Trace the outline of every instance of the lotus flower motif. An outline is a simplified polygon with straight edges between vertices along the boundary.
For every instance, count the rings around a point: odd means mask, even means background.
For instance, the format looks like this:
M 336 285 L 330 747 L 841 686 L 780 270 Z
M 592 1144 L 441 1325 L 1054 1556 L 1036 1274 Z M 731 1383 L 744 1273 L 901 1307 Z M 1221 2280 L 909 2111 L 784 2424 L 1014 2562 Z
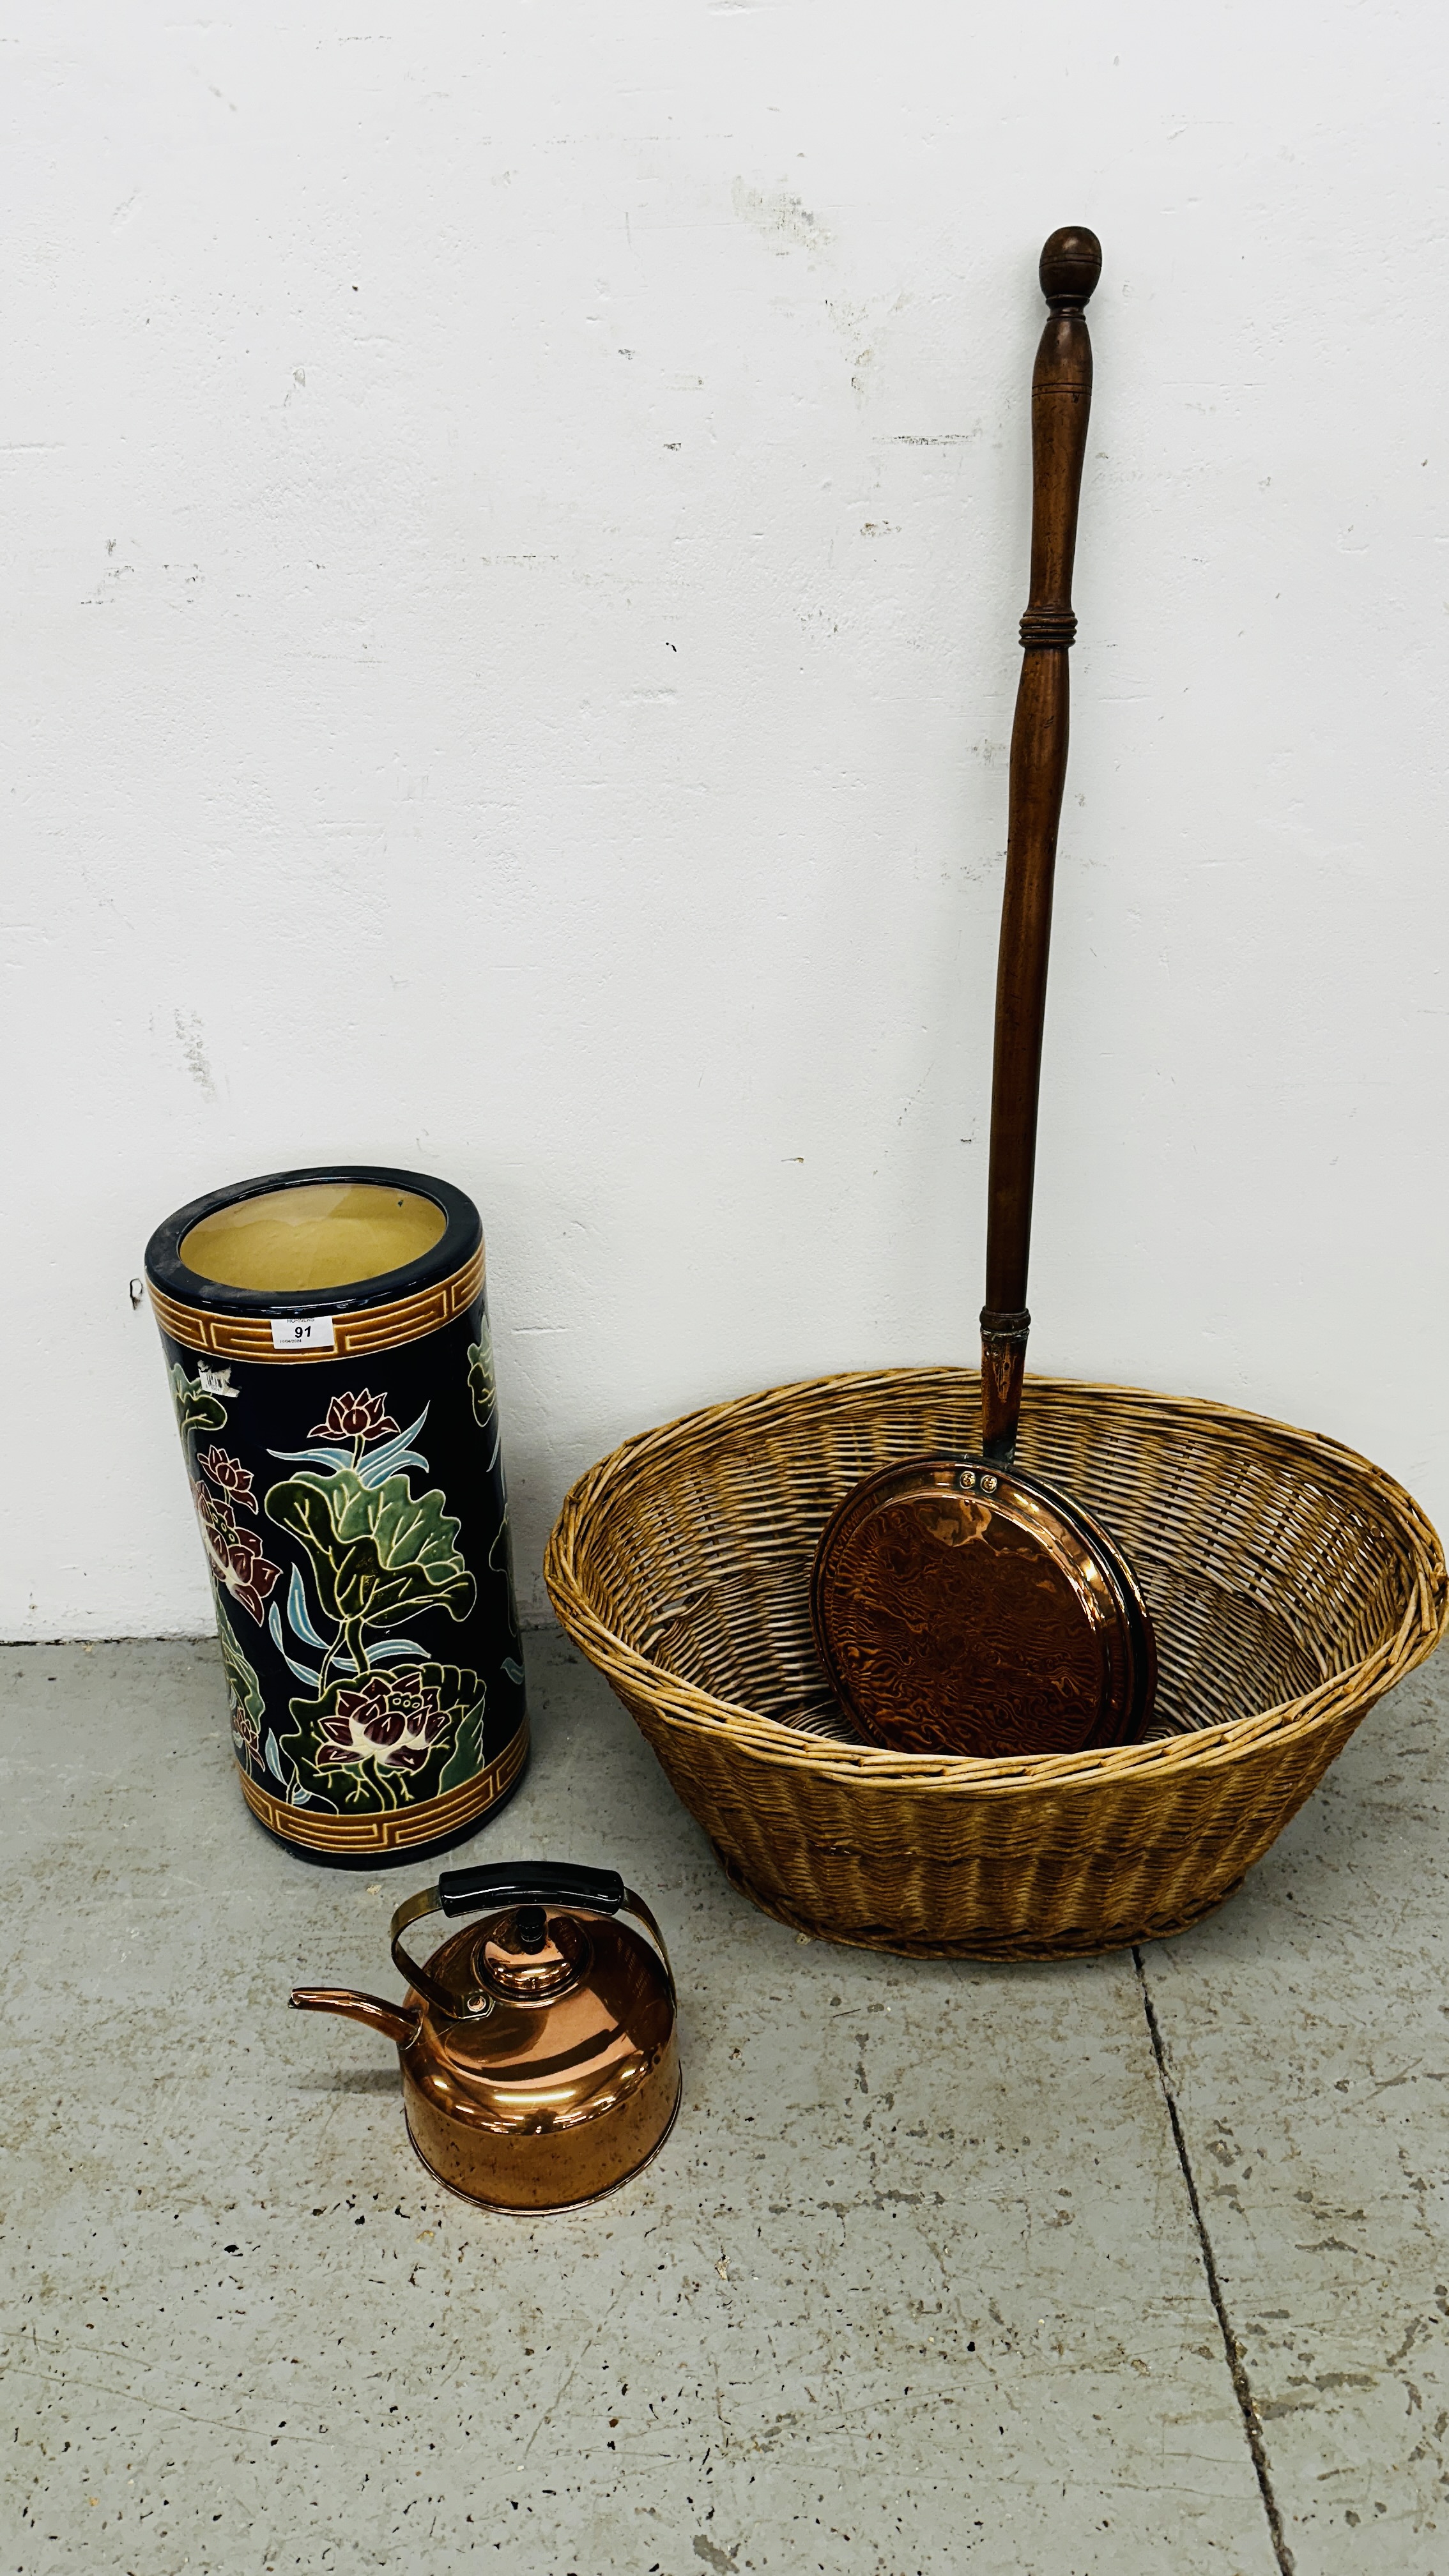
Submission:
M 267 1597 L 280 1579 L 281 1567 L 264 1556 L 256 1531 L 238 1524 L 229 1501 L 203 1485 L 195 1485 L 192 1492 L 207 1553 L 218 1582 L 261 1624 Z
M 452 1713 L 443 1707 L 438 1690 L 406 1672 L 394 1675 L 372 1674 L 355 1689 L 340 1690 L 334 1711 L 321 1720 L 318 1768 L 361 1766 L 369 1762 L 381 1770 L 415 1772 L 426 1766 L 429 1754 L 448 1727 Z
M 400 1427 L 386 1411 L 386 1394 L 375 1395 L 367 1389 L 334 1394 L 322 1423 L 313 1425 L 309 1437 L 335 1438 L 368 1440 L 385 1434 L 396 1435 Z
M 226 1493 L 234 1507 L 239 1506 L 255 1513 L 254 1484 L 253 1473 L 242 1466 L 240 1461 L 214 1443 L 198 1460 L 201 1471 Z

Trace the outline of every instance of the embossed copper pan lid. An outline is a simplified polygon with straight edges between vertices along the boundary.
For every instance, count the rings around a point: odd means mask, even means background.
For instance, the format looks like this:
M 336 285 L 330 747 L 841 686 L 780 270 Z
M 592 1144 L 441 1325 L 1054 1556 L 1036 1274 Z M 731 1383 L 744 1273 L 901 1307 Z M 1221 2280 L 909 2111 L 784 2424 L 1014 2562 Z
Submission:
M 1135 1739 L 1151 1706 L 1157 1665 L 1151 1623 L 1131 1568 L 1091 1518 L 1021 1471 L 976 1458 L 926 1458 L 886 1469 L 856 1485 L 831 1523 L 811 1580 L 811 1615 L 818 1649 L 833 1687 L 867 1734 L 901 1751 L 995 1757 L 1076 1751 Z
M 1136 1576 L 1109 1532 L 1075 1500 L 1016 1470 L 1014 1459 L 1030 1318 L 1026 1305 L 1038 1100 L 1057 833 L 1067 766 L 1069 649 L 1076 631 L 1070 588 L 1093 365 L 1084 309 L 1100 275 L 1101 247 L 1085 227 L 1054 233 L 1043 249 L 1039 277 L 1049 308 L 1032 385 L 1033 501 L 1030 596 L 1021 624 L 1022 664 L 1011 750 L 1008 843 L 997 982 L 979 1454 L 937 1456 L 886 1468 L 847 1493 L 824 1527 L 811 1580 L 811 1615 L 819 1656 L 839 1699 L 867 1736 L 898 1751 L 986 1757 L 1063 1753 L 1140 1739 L 1150 1720 L 1157 1672 L 1152 1625 Z

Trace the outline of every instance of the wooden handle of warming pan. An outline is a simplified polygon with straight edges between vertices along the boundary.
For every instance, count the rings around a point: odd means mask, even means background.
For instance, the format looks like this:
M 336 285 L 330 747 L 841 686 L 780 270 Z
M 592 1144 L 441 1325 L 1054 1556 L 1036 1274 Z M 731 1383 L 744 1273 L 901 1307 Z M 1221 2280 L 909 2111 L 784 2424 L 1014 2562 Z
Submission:
M 1009 1464 L 1014 1452 L 1030 1317 L 1026 1308 L 1039 1085 L 1057 835 L 1066 773 L 1069 727 L 1068 651 L 1077 632 L 1071 590 L 1081 476 L 1090 414 L 1092 355 L 1084 308 L 1101 274 L 1101 245 L 1085 227 L 1067 227 L 1053 234 L 1042 251 L 1039 274 L 1050 312 L 1038 349 L 1032 387 L 1033 493 L 1030 599 L 1019 629 L 1024 653 L 1011 746 L 1008 843 L 998 968 L 989 1176 L 986 1302 L 982 1312 L 982 1452 Z

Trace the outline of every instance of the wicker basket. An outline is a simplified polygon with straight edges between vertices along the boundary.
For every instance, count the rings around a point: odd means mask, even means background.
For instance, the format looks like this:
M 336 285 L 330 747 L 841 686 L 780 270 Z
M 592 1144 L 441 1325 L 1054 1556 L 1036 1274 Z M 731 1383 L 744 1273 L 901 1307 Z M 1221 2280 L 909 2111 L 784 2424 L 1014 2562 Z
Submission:
M 561 1624 L 628 1706 L 734 1883 L 770 1914 L 812 1935 L 914 1955 L 1038 1959 L 1087 1954 L 1182 1930 L 1222 1903 L 1291 1818 L 1370 1707 L 1429 1654 L 1446 1627 L 1446 1564 L 1433 1527 L 1393 1479 L 1332 1441 L 1216 1404 L 1042 1378 L 1027 1380 L 1018 1459 L 1098 1512 L 1132 1557 L 1156 1620 L 1161 1664 L 1158 1737 L 1138 1747 L 1001 1761 L 892 1754 L 859 1744 L 826 1686 L 811 1643 L 806 1587 L 818 1535 L 832 1507 L 859 1477 L 898 1458 L 974 1445 L 979 1382 L 974 1372 L 936 1368 L 819 1379 L 719 1406 L 636 1437 L 584 1474 L 567 1497 L 547 1553 L 546 1578 Z

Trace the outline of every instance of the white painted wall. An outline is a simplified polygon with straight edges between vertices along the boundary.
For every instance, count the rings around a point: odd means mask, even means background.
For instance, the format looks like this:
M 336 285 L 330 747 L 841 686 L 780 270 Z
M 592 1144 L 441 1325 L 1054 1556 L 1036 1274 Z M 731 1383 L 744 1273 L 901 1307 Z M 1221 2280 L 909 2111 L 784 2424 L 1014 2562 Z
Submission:
M 1040 239 L 1060 221 L 1092 222 L 1106 247 L 1077 591 L 1076 732 L 1060 873 L 1032 1297 L 1037 1365 L 1240 1400 L 1363 1446 L 1449 1517 L 1444 1311 L 1446 421 L 1440 13 L 1381 0 L 998 8 L 941 0 L 640 0 L 220 7 L 15 4 L 0 39 L 7 120 L 3 412 L 8 1187 L 4 1634 L 201 1630 L 209 1610 L 151 1319 L 126 1294 L 152 1223 L 207 1186 L 331 1155 L 407 1163 L 454 1177 L 483 1206 L 525 1598 L 566 1481 L 629 1430 L 706 1400 L 827 1368 L 972 1354 L 980 1287 L 990 1015 L 1028 504 L 1027 403 Z

